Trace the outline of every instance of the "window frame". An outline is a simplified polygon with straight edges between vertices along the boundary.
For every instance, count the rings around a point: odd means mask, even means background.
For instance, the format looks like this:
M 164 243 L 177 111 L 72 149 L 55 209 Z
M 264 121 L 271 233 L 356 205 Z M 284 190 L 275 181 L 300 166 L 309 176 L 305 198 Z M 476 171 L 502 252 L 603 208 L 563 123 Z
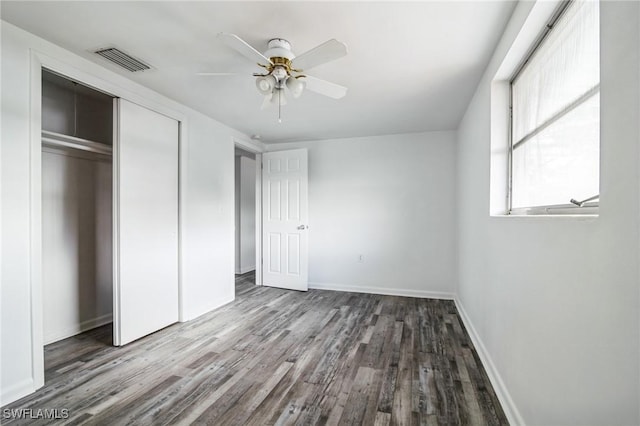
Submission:
M 573 203 L 559 204 L 513 208 L 513 154 L 514 150 L 513 123 L 513 85 L 527 65 L 564 14 L 576 0 L 562 0 L 550 18 L 516 67 L 508 80 L 509 89 L 508 116 L 508 153 L 507 202 L 507 215 L 599 215 L 599 193 L 595 199 L 582 203 Z M 562 110 L 535 129 L 533 133 L 518 141 L 516 145 L 527 142 L 532 137 L 585 102 L 600 91 L 600 82 L 596 87 L 575 100 L 566 108 Z

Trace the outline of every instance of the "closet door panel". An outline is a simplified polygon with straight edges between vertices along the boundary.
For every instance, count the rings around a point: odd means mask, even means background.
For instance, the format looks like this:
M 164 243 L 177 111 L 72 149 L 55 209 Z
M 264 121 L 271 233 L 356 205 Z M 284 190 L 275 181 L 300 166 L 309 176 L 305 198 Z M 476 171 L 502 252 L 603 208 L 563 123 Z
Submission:
M 127 101 L 118 99 L 118 129 L 119 139 L 116 153 L 118 164 L 116 181 L 118 190 L 117 215 L 117 271 L 115 304 L 117 313 L 114 325 L 114 341 L 116 345 L 123 345 L 167 326 L 178 321 L 178 167 L 179 125 L 177 121 Z

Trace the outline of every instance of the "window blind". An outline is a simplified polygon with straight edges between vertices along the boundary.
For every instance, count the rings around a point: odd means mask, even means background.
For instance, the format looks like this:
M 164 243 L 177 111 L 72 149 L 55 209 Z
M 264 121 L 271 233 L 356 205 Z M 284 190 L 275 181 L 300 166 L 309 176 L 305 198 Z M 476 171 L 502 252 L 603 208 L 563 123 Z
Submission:
M 558 19 L 549 33 L 532 54 L 512 82 L 512 181 L 511 204 L 512 208 L 567 204 L 571 198 L 580 199 L 599 194 L 599 5 L 597 1 L 574 0 Z

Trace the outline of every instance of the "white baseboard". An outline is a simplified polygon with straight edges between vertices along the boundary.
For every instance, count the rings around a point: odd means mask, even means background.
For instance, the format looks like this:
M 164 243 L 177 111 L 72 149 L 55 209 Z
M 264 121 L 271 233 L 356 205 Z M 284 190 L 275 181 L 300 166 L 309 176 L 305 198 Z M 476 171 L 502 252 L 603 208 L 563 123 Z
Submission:
M 67 338 L 92 329 L 112 322 L 112 314 L 106 314 L 92 319 L 86 320 L 78 324 L 75 324 L 64 329 L 51 331 L 44 336 L 44 343 L 45 345 Z
M 477 352 L 504 411 L 510 425 L 525 425 L 524 421 L 504 383 L 490 355 L 466 312 L 459 299 L 456 296 L 455 303 L 461 318 Z
M 0 406 L 4 406 L 28 395 L 36 391 L 33 380 L 34 379 L 30 378 L 10 386 L 2 389 L 2 393 L 0 395 Z
M 235 275 L 236 274 L 242 274 L 253 271 L 256 269 L 255 265 L 253 266 L 247 266 L 242 268 L 236 269 Z
M 394 288 L 359 286 L 352 286 L 341 284 L 309 282 L 308 287 L 312 289 L 330 290 L 337 291 L 375 294 L 397 296 L 421 298 L 452 300 L 455 300 L 455 294 L 446 292 L 428 291 L 408 289 Z

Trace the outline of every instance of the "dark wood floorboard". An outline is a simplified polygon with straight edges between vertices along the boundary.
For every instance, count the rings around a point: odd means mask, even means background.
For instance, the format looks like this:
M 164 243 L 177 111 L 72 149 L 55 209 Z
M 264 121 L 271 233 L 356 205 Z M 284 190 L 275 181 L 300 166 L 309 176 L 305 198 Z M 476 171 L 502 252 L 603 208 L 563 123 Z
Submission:
M 69 417 L 55 420 L 43 418 L 2 419 L 2 424 L 168 425 L 172 424 L 233 425 L 432 425 L 507 425 L 507 420 L 452 301 L 436 300 L 315 290 L 300 292 L 255 286 L 253 273 L 236 276 L 236 301 L 192 321 L 172 326 L 120 348 L 111 346 L 111 326 L 101 327 L 45 347 L 46 386 L 35 393 L 2 409 L 30 409 L 29 417 L 43 416 L 43 409 L 57 409 L 60 418 L 66 409 Z

